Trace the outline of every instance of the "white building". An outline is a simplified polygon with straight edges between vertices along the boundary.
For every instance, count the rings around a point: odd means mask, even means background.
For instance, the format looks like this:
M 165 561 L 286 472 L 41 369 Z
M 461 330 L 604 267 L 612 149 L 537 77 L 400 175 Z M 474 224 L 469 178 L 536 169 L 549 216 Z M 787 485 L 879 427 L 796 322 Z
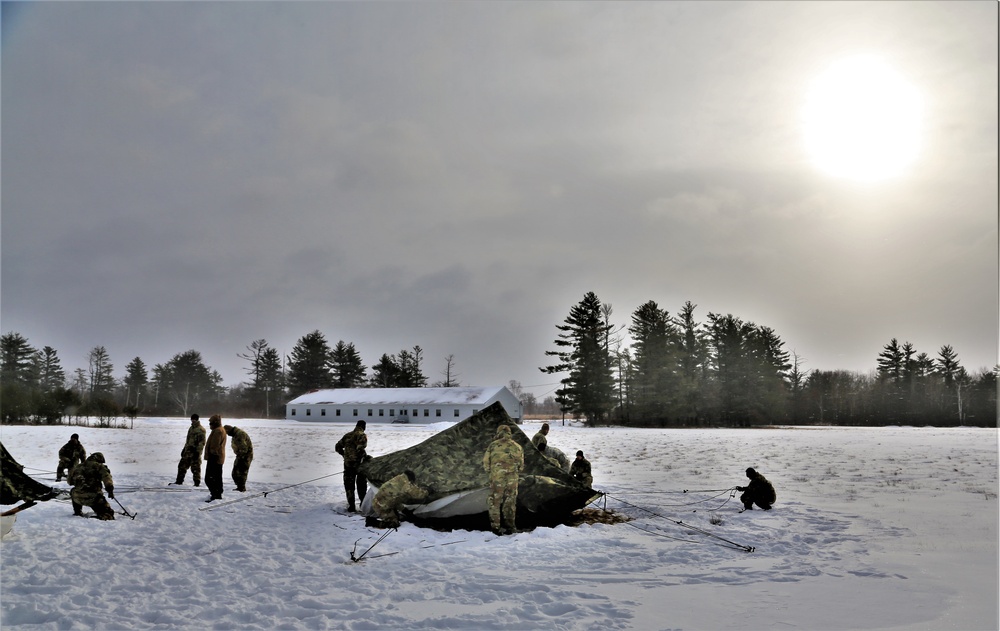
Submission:
M 318 390 L 301 395 L 286 404 L 286 419 L 313 422 L 343 422 L 354 423 L 362 419 L 368 423 L 389 423 L 396 422 L 429 424 L 444 421 L 460 421 L 496 402 L 500 402 L 512 420 L 519 423 L 523 415 L 523 405 L 507 387 L 405 388 L 366 388 Z

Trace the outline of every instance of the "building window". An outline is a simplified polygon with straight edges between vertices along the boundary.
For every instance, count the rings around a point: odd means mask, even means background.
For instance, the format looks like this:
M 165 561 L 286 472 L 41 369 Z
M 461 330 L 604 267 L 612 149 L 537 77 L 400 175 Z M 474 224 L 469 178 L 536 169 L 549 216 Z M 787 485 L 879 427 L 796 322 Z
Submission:
M 436 409 L 436 417 L 441 417 L 442 413 L 441 409 Z
M 337 408 L 339 409 L 336 409 L 335 416 L 338 416 L 338 418 L 341 414 L 341 409 Z
M 391 416 L 395 416 L 395 411 L 394 409 L 390 409 L 389 411 L 389 415 Z
M 384 414 L 385 410 L 382 408 L 379 409 L 379 414 L 377 414 L 381 417 L 385 415 Z
M 296 410 L 295 408 L 291 408 L 291 416 L 296 416 Z
M 358 409 L 354 408 L 356 409 L 353 409 L 353 416 L 357 417 L 358 415 Z
M 326 408 L 322 408 L 321 411 L 321 416 L 326 416 L 326 412 L 327 412 Z
M 312 409 L 308 408 L 306 410 L 306 416 L 311 416 L 311 410 Z
M 418 417 L 419 415 L 419 411 L 416 409 L 414 409 L 412 414 L 414 417 Z
M 460 410 L 456 408 L 454 411 L 454 417 L 459 417 L 460 415 Z
M 429 415 L 429 409 L 424 409 L 424 417 L 428 417 Z
M 369 408 L 367 411 L 368 418 L 373 416 L 373 410 Z

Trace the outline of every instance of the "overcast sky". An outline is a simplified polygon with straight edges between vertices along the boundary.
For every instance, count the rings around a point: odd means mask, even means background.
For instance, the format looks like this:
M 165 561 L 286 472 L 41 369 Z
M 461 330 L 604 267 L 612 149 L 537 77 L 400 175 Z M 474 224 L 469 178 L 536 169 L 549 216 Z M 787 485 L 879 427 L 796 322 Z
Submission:
M 690 299 L 701 322 L 712 311 L 771 326 L 808 369 L 869 371 L 891 337 L 932 355 L 949 343 L 970 372 L 996 364 L 998 343 L 997 3 L 940 2 L 344 3 L 39 3 L 2 5 L 2 330 L 20 332 L 34 347 L 55 347 L 68 374 L 85 365 L 90 348 L 106 346 L 119 378 L 136 355 L 150 367 L 192 348 L 231 385 L 247 379 L 240 353 L 260 337 L 287 355 L 300 337 L 318 328 L 330 343 L 353 342 L 369 367 L 382 355 L 421 345 L 427 378 L 438 381 L 450 354 L 463 385 L 502 385 L 515 378 L 540 397 L 552 395 L 557 379 L 539 372 L 569 310 L 590 290 L 612 307 L 619 326 L 649 299 L 674 314 Z M 898 177 L 866 183 L 833 176 L 819 170 L 804 150 L 802 112 L 811 85 L 832 63 L 857 54 L 873 55 L 893 68 L 923 99 L 920 153 Z

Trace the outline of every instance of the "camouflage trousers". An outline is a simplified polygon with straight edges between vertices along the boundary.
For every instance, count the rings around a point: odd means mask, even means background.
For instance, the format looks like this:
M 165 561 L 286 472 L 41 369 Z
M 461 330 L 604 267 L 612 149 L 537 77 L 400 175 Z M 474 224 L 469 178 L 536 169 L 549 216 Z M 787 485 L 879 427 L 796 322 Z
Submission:
M 64 471 L 66 472 L 65 475 L 69 476 L 68 475 L 69 470 L 73 467 L 74 461 L 72 460 L 60 458 L 57 466 L 56 473 L 56 481 L 60 481 L 64 476 Z
M 490 479 L 490 491 L 487 501 L 488 512 L 492 530 L 497 531 L 504 529 L 515 531 L 516 507 L 518 488 L 518 483 L 516 478 L 512 481 L 504 479 L 498 480 Z
M 88 506 L 93 509 L 98 518 L 105 520 L 114 520 L 114 512 L 103 493 L 97 492 L 80 490 L 75 487 L 71 492 L 71 499 L 75 515 L 82 515 L 82 506 Z
M 372 503 L 372 508 L 384 527 L 389 528 L 398 528 L 400 524 L 399 514 L 396 506 L 392 505 L 383 505 L 377 493 Z
M 201 481 L 201 472 L 202 458 L 199 450 L 183 450 L 178 466 L 176 484 L 182 484 L 189 468 L 192 473 L 192 478 L 195 486 L 199 486 Z
M 232 470 L 232 478 L 236 486 L 236 490 L 241 491 L 245 491 L 248 472 L 253 459 L 253 452 L 251 451 L 243 455 L 237 455 Z
M 367 493 L 367 478 L 358 472 L 361 463 L 351 463 L 345 462 L 343 476 L 345 492 L 348 502 L 349 508 L 355 508 L 355 489 L 357 492 L 357 503 L 360 504 L 364 499 Z

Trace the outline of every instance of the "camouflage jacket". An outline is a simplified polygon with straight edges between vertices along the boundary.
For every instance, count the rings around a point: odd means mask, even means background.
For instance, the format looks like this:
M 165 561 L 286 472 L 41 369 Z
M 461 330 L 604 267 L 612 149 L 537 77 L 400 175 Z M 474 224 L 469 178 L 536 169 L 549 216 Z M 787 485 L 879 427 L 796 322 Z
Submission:
M 197 424 L 192 424 L 187 433 L 186 440 L 183 451 L 194 451 L 200 459 L 201 453 L 205 446 L 207 433 L 204 426 L 199 423 Z
M 523 468 L 524 462 L 523 449 L 511 437 L 511 432 L 509 427 L 502 425 L 497 430 L 496 438 L 488 447 L 483 459 L 483 467 L 489 474 L 491 481 L 500 480 L 505 480 L 509 482 L 511 478 L 515 480 Z
M 592 470 L 591 463 L 583 457 L 575 459 L 570 468 L 570 475 L 577 480 L 586 484 L 592 484 Z
M 404 504 L 417 502 L 426 499 L 428 495 L 428 491 L 410 482 L 407 476 L 404 472 L 392 478 L 380 487 L 373 500 L 373 505 L 380 509 L 397 509 Z
M 81 463 L 85 461 L 87 457 L 85 449 L 79 442 L 75 442 L 71 440 L 61 447 L 58 454 L 60 459 L 75 463 L 77 460 Z
M 743 490 L 747 491 L 752 497 L 760 499 L 763 503 L 772 504 L 776 502 L 776 493 L 771 483 L 760 473 L 756 473 L 754 477 L 750 479 L 750 483 L 747 487 L 743 487 Z
M 547 436 L 539 430 L 532 438 L 532 444 L 537 448 L 542 449 L 543 447 L 547 447 Z
M 343 456 L 345 464 L 358 464 L 362 459 L 366 453 L 367 441 L 367 436 L 362 429 L 358 428 L 346 434 L 336 443 L 335 448 L 336 452 Z
M 252 455 L 253 451 L 252 443 L 248 434 L 243 430 L 233 425 L 232 430 L 231 442 L 234 453 L 238 456 L 245 456 Z
M 82 464 L 76 466 L 70 473 L 68 480 L 70 484 L 74 486 L 74 491 L 80 491 L 86 493 L 100 494 L 103 486 L 111 493 L 114 483 L 109 468 L 103 463 L 95 459 L 93 454 Z

